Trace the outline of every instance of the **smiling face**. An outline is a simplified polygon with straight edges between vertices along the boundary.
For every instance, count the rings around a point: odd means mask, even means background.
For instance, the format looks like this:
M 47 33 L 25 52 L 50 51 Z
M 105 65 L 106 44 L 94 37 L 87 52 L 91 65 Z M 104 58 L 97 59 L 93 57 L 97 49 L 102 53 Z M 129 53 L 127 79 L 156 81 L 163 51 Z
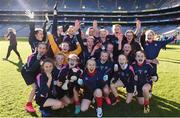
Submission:
M 132 49 L 130 44 L 126 43 L 125 45 L 124 43 L 123 50 L 124 54 L 127 56 L 128 56 Z
M 107 34 L 106 30 L 105 29 L 101 29 L 103 30 L 100 30 L 100 38 L 104 38 L 102 39 L 106 38 Z
M 120 34 L 121 32 L 121 26 L 119 25 L 113 25 L 112 30 L 113 33 L 116 34 Z
M 146 40 L 151 43 L 154 39 L 155 35 L 155 34 L 152 30 L 148 30 L 147 32 L 146 30 Z
M 121 68 L 124 68 L 127 63 L 127 59 L 125 55 L 119 55 L 118 60 L 118 62 Z
M 89 34 L 88 32 L 89 36 L 93 36 L 94 34 L 94 30 L 95 29 L 91 28 L 89 30 Z
M 138 64 L 143 64 L 146 58 L 145 59 L 145 54 L 143 52 L 139 51 L 136 52 L 136 57 L 135 58 Z
M 87 39 L 87 46 L 88 48 L 92 48 L 94 45 L 94 38 L 91 36 L 90 35 Z
M 86 66 L 88 71 L 91 73 L 93 73 L 94 72 L 96 68 L 96 64 L 95 60 L 91 59 L 90 58 L 87 62 Z
M 112 45 L 114 44 L 108 44 L 107 47 L 107 49 L 106 49 L 108 53 L 113 53 L 114 46 Z
M 78 62 L 78 56 L 73 54 L 70 54 L 68 58 L 68 62 L 69 68 L 73 68 L 77 66 Z
M 55 56 L 55 59 L 57 63 L 57 65 L 62 65 L 63 64 L 65 59 L 64 55 L 60 54 L 59 54 Z
M 43 31 L 39 30 L 40 31 L 36 31 L 35 36 L 38 41 L 42 41 L 44 37 Z
M 74 26 L 69 26 L 69 28 L 68 28 L 67 32 L 69 35 L 73 35 L 74 33 Z
M 104 62 L 108 61 L 109 55 L 109 53 L 107 52 L 101 52 L 100 59 L 101 63 L 106 63 Z
M 47 51 L 47 47 L 46 44 L 39 44 L 37 48 L 37 52 L 41 54 L 41 55 L 45 55 Z
M 67 42 L 63 42 L 62 44 L 61 42 L 61 46 L 62 52 L 66 52 L 65 53 L 69 51 L 69 44 Z
M 134 36 L 132 31 L 127 31 L 126 36 L 128 42 L 131 43 L 132 39 L 133 41 Z
M 53 69 L 53 64 L 50 62 L 44 62 L 43 67 L 42 67 L 45 73 L 51 73 Z
M 62 32 L 63 34 L 63 27 L 62 26 L 58 26 L 57 29 L 57 33 L 59 36 Z

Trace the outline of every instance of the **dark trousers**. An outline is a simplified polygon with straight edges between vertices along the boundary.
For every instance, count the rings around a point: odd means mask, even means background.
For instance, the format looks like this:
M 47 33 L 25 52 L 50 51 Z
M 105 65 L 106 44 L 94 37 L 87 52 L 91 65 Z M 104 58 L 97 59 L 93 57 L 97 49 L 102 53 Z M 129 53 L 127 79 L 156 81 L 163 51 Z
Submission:
M 16 54 L 20 59 L 20 55 L 18 51 L 17 50 L 17 45 L 9 45 L 7 54 L 6 59 L 8 59 L 8 57 L 9 57 L 12 50 L 16 53 Z

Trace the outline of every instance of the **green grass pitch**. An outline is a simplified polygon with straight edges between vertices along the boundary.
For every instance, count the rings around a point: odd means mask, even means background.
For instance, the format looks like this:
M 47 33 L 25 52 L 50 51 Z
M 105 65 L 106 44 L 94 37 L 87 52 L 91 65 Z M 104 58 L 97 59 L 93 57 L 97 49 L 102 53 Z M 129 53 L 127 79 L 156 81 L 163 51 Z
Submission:
M 122 94 L 122 99 L 120 103 L 114 106 L 107 106 L 105 103 L 103 108 L 104 112 L 104 116 L 143 116 L 169 116 L 169 117 L 173 116 L 180 117 L 180 45 L 168 45 L 166 50 L 161 50 L 159 57 L 160 63 L 158 66 L 159 81 L 153 85 L 153 96 L 151 100 L 151 111 L 148 115 L 143 113 L 143 107 L 137 104 L 136 99 L 128 106 L 125 103 L 124 97 Z M 24 111 L 24 106 L 28 97 L 31 87 L 26 85 L 20 74 L 20 69 L 22 64 L 18 62 L 18 59 L 14 52 L 11 52 L 11 56 L 9 57 L 9 61 L 3 61 L 2 58 L 6 56 L 7 50 L 9 43 L 8 41 L 0 41 L 0 117 L 5 117 L 9 116 L 16 117 L 20 117 L 41 116 L 38 110 L 38 106 L 37 106 L 34 101 L 34 105 L 37 110 L 37 114 L 30 114 Z M 31 54 L 30 46 L 29 46 L 28 42 L 24 41 L 18 41 L 18 49 L 23 59 L 24 64 L 25 63 L 28 55 Z M 62 110 L 55 111 L 58 116 L 67 116 L 71 117 L 76 115 L 73 114 L 73 106 L 69 106 L 69 107 Z M 78 117 L 83 116 L 96 116 L 95 109 L 91 108 L 86 112 L 78 114 Z M 129 109 L 125 110 L 127 106 Z

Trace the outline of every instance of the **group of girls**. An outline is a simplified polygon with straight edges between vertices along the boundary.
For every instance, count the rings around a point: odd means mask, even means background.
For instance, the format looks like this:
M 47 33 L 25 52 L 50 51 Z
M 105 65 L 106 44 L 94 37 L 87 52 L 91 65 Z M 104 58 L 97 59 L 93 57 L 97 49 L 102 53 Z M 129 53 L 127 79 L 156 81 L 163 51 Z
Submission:
M 52 29 L 52 33 L 47 33 L 45 25 L 43 29 L 39 28 L 34 28 L 34 23 L 31 23 L 30 28 L 30 35 L 29 42 L 33 53 L 28 58 L 27 62 L 23 67 L 21 73 L 27 85 L 31 85 L 32 89 L 28 101 L 25 106 L 26 111 L 31 112 L 36 112 L 32 104 L 34 97 L 36 102 L 40 106 L 40 110 L 43 116 L 48 116 L 49 110 L 55 110 L 64 108 L 71 104 L 74 104 L 74 114 L 87 111 L 92 103 L 96 103 L 96 113 L 99 118 L 103 116 L 103 105 L 104 101 L 109 105 L 114 105 L 119 102 L 121 98 L 118 93 L 118 87 L 122 87 L 126 88 L 127 95 L 126 96 L 126 104 L 130 104 L 135 95 L 139 104 L 144 106 L 144 113 L 150 112 L 150 104 L 149 100 L 151 95 L 153 82 L 158 81 L 157 68 L 158 61 L 157 57 L 162 47 L 171 42 L 174 41 L 175 37 L 168 37 L 167 40 L 158 41 L 156 40 L 154 31 L 149 30 L 141 32 L 141 23 L 138 19 L 136 22 L 136 31 L 128 30 L 123 34 L 121 30 L 121 26 L 117 24 L 112 26 L 112 35 L 105 29 L 98 29 L 98 25 L 97 21 L 93 21 L 93 26 L 88 28 L 86 33 L 82 32 L 80 28 L 80 21 L 76 20 L 74 26 L 72 25 L 65 31 L 64 26 L 58 26 L 57 15 L 57 5 L 54 8 L 54 13 Z M 26 16 L 29 16 L 33 13 L 29 12 Z M 139 38 L 138 33 L 142 34 Z M 110 95 L 113 96 L 114 100 Z

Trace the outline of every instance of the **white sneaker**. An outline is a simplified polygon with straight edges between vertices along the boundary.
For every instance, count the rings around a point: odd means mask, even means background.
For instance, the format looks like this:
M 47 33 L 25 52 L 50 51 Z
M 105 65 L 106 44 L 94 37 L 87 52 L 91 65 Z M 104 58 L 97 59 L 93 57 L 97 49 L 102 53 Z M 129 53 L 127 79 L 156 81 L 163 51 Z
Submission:
M 96 110 L 97 116 L 97 118 L 102 118 L 103 112 L 102 113 L 102 108 L 98 107 Z

